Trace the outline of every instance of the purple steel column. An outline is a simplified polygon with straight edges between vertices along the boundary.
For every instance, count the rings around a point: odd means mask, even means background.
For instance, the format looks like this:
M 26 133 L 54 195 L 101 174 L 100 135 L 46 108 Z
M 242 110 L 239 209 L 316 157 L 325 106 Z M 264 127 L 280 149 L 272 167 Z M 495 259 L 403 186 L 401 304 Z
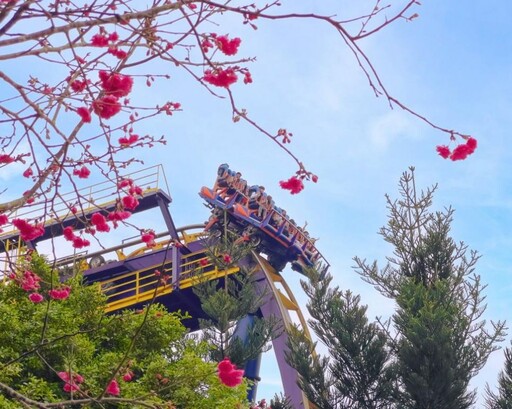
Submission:
M 172 270 L 172 284 L 174 289 L 179 289 L 179 285 L 181 272 L 181 254 L 179 250 L 175 245 L 171 248 Z
M 157 202 L 159 206 L 163 216 L 169 233 L 172 239 L 178 240 L 178 233 L 171 215 L 167 204 L 164 201 L 161 196 L 157 195 Z
M 298 372 L 286 362 L 285 355 L 288 350 L 287 342 L 288 338 L 287 332 L 283 331 L 281 335 L 273 340 L 273 346 L 280 372 L 284 390 L 284 393 L 291 401 L 293 408 L 298 409 L 305 408 L 304 401 L 304 394 L 297 384 L 298 376 Z M 258 287 L 269 294 L 267 301 L 260 309 L 264 318 L 267 318 L 273 315 L 277 318 L 278 322 L 282 324 L 283 329 L 285 329 L 285 322 L 288 317 L 284 317 L 282 313 L 275 295 L 270 290 L 270 285 L 267 280 L 265 273 L 260 269 L 253 274 L 258 283 Z

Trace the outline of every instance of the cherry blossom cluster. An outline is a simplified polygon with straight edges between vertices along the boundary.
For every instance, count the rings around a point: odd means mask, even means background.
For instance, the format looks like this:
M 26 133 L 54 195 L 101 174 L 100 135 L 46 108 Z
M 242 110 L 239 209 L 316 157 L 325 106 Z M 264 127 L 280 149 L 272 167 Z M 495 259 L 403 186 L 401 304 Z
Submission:
M 240 369 L 236 369 L 236 365 L 232 364 L 228 357 L 220 362 L 217 367 L 218 371 L 218 376 L 221 382 L 225 385 L 229 387 L 235 387 L 241 384 L 243 379 L 244 371 Z
M 21 219 L 13 219 L 12 224 L 19 230 L 21 239 L 25 241 L 30 241 L 35 239 L 43 235 L 45 230 L 43 225 L 37 224 L 31 224 L 25 220 Z
M 212 69 L 205 70 L 203 80 L 208 83 L 215 86 L 219 87 L 228 88 L 232 85 L 238 81 L 238 77 L 237 73 L 241 74 L 245 77 L 243 81 L 246 85 L 253 82 L 251 74 L 247 68 L 243 68 L 235 66 L 225 68 L 219 67 Z
M 472 137 L 467 137 L 466 142 L 458 145 L 451 151 L 448 146 L 444 145 L 437 146 L 436 150 L 441 157 L 445 159 L 450 159 L 453 161 L 462 160 L 466 159 L 469 155 L 473 154 L 477 147 L 477 140 Z
M 81 179 L 87 179 L 89 176 L 91 172 L 90 171 L 86 166 L 83 166 L 79 168 L 75 168 L 73 171 L 73 175 L 76 176 Z
M 202 50 L 206 53 L 215 46 L 224 54 L 228 56 L 233 56 L 238 53 L 238 49 L 241 43 L 241 39 L 237 37 L 229 39 L 228 35 L 222 35 L 220 36 L 215 33 L 213 33 L 204 36 L 201 42 L 201 46 Z
M 156 246 L 155 237 L 156 236 L 154 230 L 150 229 L 146 229 L 141 232 L 141 239 L 146 245 L 149 248 Z
M 164 273 L 161 270 L 157 269 L 154 271 L 154 275 L 159 278 L 158 279 L 158 285 L 162 285 L 165 286 L 170 282 L 172 282 L 172 275 Z M 155 314 L 155 317 L 161 317 L 162 315 L 161 311 L 157 311 Z
M 64 383 L 63 390 L 68 393 L 73 392 L 80 390 L 80 384 L 84 382 L 84 377 L 77 373 L 72 373 L 64 371 L 56 373 L 59 377 Z
M 310 180 L 314 183 L 317 183 L 318 179 L 318 176 L 306 170 L 302 167 L 297 171 L 295 175 L 284 181 L 280 181 L 280 187 L 285 190 L 289 190 L 291 194 L 297 194 L 301 192 L 304 188 L 303 180 Z
M 29 293 L 28 298 L 34 303 L 39 303 L 44 301 L 44 297 L 41 293 L 41 278 L 36 274 L 30 270 L 25 270 L 15 273 L 11 273 L 8 277 L 12 280 L 25 292 Z M 69 286 L 61 286 L 61 287 L 48 290 L 48 296 L 54 300 L 65 300 L 70 297 L 71 289 Z
M 64 383 L 63 390 L 68 393 L 75 392 L 80 390 L 80 386 L 84 381 L 84 377 L 77 373 L 71 373 L 63 371 L 57 373 L 59 377 Z M 113 396 L 119 396 L 121 391 L 117 380 L 113 379 L 109 383 L 106 389 L 106 393 Z M 125 375 L 123 379 L 127 376 Z
M 120 98 L 125 97 L 131 92 L 133 85 L 133 79 L 129 76 L 114 72 L 108 72 L 104 70 L 99 70 L 99 86 L 102 91 L 102 96 L 94 100 L 92 104 L 92 111 L 102 119 L 109 119 L 117 114 L 121 111 L 121 105 Z M 111 42 L 118 39 L 117 33 L 108 34 L 98 34 L 92 37 L 92 45 L 100 47 L 109 47 L 109 51 L 114 50 L 110 53 L 118 54 L 122 52 L 116 48 L 112 48 Z M 72 90 L 78 93 L 84 91 L 89 81 L 85 79 L 81 80 L 75 79 L 70 82 L 70 86 Z M 76 111 L 84 123 L 91 123 L 91 109 L 87 107 L 79 107 Z M 123 52 L 123 58 L 127 55 Z
M 106 389 L 106 393 L 113 396 L 119 396 L 121 392 L 118 381 L 115 379 L 114 379 L 110 381 Z
M 117 228 L 119 222 L 128 219 L 131 215 L 131 211 L 135 210 L 139 204 L 138 197 L 143 196 L 143 189 L 135 184 L 130 178 L 121 180 L 118 184 L 118 188 L 127 194 L 119 199 L 119 209 L 109 212 L 106 217 L 101 212 L 97 212 L 91 215 L 89 227 L 85 229 L 85 232 L 93 235 L 97 232 L 110 232 L 110 227 L 109 222 L 113 223 L 113 228 Z M 74 248 L 79 249 L 90 245 L 90 241 L 81 237 L 76 235 L 72 226 L 68 226 L 63 229 L 63 235 L 66 240 L 71 242 Z M 76 208 L 72 208 L 71 212 L 75 214 L 77 212 Z
M 123 59 L 127 57 L 127 53 L 123 50 L 119 49 L 119 35 L 115 32 L 109 34 L 103 31 L 98 34 L 94 35 L 91 40 L 91 45 L 98 47 L 108 47 L 108 53 L 120 59 Z
M 72 242 L 73 247 L 79 249 L 84 247 L 88 247 L 90 244 L 89 240 L 83 238 L 79 236 L 75 235 L 73 227 L 69 226 L 68 226 L 63 229 L 63 235 L 66 240 Z

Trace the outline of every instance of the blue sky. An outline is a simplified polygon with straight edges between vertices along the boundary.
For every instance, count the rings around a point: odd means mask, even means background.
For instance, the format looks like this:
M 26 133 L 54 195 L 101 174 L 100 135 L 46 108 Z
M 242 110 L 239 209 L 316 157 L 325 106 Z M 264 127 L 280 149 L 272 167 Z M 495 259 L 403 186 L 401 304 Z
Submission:
M 391 250 L 375 232 L 386 222 L 385 193 L 397 197 L 397 183 L 401 173 L 411 165 L 415 166 L 418 184 L 425 187 L 439 182 L 434 208 L 452 205 L 456 210 L 452 236 L 482 253 L 477 270 L 487 285 L 488 319 L 511 319 L 511 213 L 511 152 L 509 145 L 511 97 L 512 33 L 508 18 L 512 5 L 504 1 L 447 2 L 434 1 L 417 8 L 420 17 L 412 22 L 399 22 L 364 42 L 363 46 L 391 93 L 416 110 L 441 126 L 474 135 L 480 145 L 474 156 L 463 162 L 444 161 L 435 154 L 435 145 L 447 143 L 447 137 L 398 109 L 391 110 L 383 99 L 374 97 L 357 65 L 334 31 L 316 22 L 258 22 L 259 31 L 251 33 L 235 25 L 229 33 L 243 38 L 241 52 L 257 56 L 257 61 L 251 66 L 254 82 L 250 87 L 233 86 L 240 105 L 261 123 L 272 129 L 285 127 L 294 133 L 293 149 L 313 172 L 319 175 L 319 184 L 309 184 L 300 196 L 291 196 L 279 189 L 277 182 L 294 173 L 295 165 L 261 135 L 245 125 L 231 123 L 227 104 L 213 99 L 199 90 L 184 101 L 185 111 L 173 119 L 170 144 L 171 158 L 168 174 L 174 196 L 173 213 L 179 224 L 197 221 L 205 213 L 195 195 L 198 185 L 212 183 L 216 166 L 224 161 L 243 173 L 249 181 L 265 185 L 276 201 L 299 221 L 307 220 L 310 233 L 320 239 L 318 245 L 331 263 L 336 285 L 362 295 L 363 302 L 369 303 L 369 317 L 390 315 L 393 305 L 360 279 L 351 267 L 355 255 L 383 263 Z M 486 382 L 494 385 L 502 360 L 502 350 L 493 355 L 474 383 L 481 395 Z M 260 394 L 268 397 L 277 381 L 275 364 L 270 356 L 264 363 Z M 344 16 L 344 2 L 325 1 L 320 9 L 308 2 L 300 2 L 302 9 Z M 297 283 L 297 276 L 291 271 L 284 273 L 289 281 Z M 295 284 L 295 295 L 304 303 L 304 298 Z M 207 151 L 190 146 L 209 146 Z
M 376 233 L 386 221 L 385 192 L 396 198 L 398 177 L 411 165 L 415 166 L 418 185 L 426 187 L 439 182 L 434 207 L 440 209 L 451 204 L 456 210 L 452 236 L 483 254 L 476 270 L 488 286 L 486 290 L 488 306 L 486 318 L 512 320 L 512 264 L 510 227 L 512 223 L 512 183 L 510 139 L 512 98 L 512 29 L 509 19 L 512 3 L 504 0 L 445 1 L 435 0 L 416 8 L 419 17 L 412 22 L 400 21 L 360 43 L 392 95 L 441 126 L 472 135 L 480 142 L 476 153 L 466 161 L 457 162 L 445 161 L 436 155 L 435 145 L 448 143 L 447 137 L 399 109 L 391 110 L 383 98 L 375 98 L 356 62 L 333 29 L 317 21 L 257 21 L 257 32 L 228 16 L 222 26 L 213 31 L 242 37 L 241 56 L 257 58 L 249 65 L 254 81 L 251 85 L 236 84 L 232 88 L 239 106 L 245 108 L 258 123 L 272 131 L 285 127 L 294 134 L 291 148 L 319 178 L 318 184 L 309 183 L 300 195 L 292 196 L 279 188 L 278 181 L 290 177 L 297 166 L 269 140 L 245 123 L 232 123 L 228 101 L 214 97 L 174 67 L 159 67 L 171 75 L 171 80 L 146 89 L 143 79 L 136 79 L 134 91 L 140 97 L 181 102 L 184 111 L 146 124 L 145 132 L 167 135 L 167 147 L 138 153 L 148 165 L 163 163 L 174 200 L 171 209 L 177 226 L 205 221 L 209 215 L 197 194 L 201 186 L 213 184 L 217 165 L 226 162 L 234 169 L 241 171 L 250 183 L 265 185 L 275 201 L 300 223 L 307 221 L 312 236 L 321 238 L 317 245 L 331 263 L 336 285 L 362 295 L 363 302 L 369 304 L 369 317 L 390 315 L 394 306 L 361 280 L 352 269 L 354 256 L 379 260 L 381 265 L 391 250 Z M 279 11 L 288 12 L 292 6 L 300 11 L 352 17 L 368 10 L 374 3 L 327 0 L 312 2 L 295 0 L 284 4 Z M 272 356 L 266 355 L 259 395 L 269 397 L 280 388 Z M 481 395 L 486 381 L 493 385 L 502 361 L 502 351 L 494 354 L 475 382 Z M 296 273 L 285 271 L 285 277 L 297 290 L 294 295 L 304 304 Z

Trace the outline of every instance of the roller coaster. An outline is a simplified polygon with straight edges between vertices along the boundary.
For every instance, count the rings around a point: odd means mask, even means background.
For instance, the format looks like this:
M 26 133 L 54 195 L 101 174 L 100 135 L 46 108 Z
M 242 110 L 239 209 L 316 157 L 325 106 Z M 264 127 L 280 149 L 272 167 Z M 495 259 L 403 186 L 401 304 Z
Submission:
M 126 309 L 140 309 L 156 296 L 156 300 L 170 311 L 187 311 L 192 318 L 184 321 L 191 331 L 199 329 L 198 319 L 206 317 L 199 300 L 192 290 L 198 281 L 198 270 L 201 280 L 225 280 L 239 272 L 241 267 L 249 267 L 258 288 L 269 296 L 258 312 L 263 318 L 274 316 L 285 330 L 296 324 L 310 337 L 306 322 L 291 290 L 280 272 L 289 261 L 294 271 L 302 272 L 305 267 L 316 264 L 325 275 L 329 266 L 305 231 L 297 228 L 282 210 L 273 206 L 263 215 L 250 209 L 248 192 L 238 189 L 219 190 L 219 177 L 213 189 L 202 187 L 200 194 L 212 212 L 207 223 L 176 228 L 169 209 L 171 198 L 161 165 L 127 175 L 142 189 L 139 204 L 131 213 L 139 213 L 154 209 L 159 209 L 167 230 L 156 234 L 153 247 L 145 246 L 140 237 L 124 239 L 119 245 L 93 252 L 82 251 L 55 260 L 55 265 L 62 268 L 80 265 L 86 283 L 98 285 L 107 298 L 106 312 L 113 313 Z M 117 182 L 107 181 L 77 191 L 83 201 L 79 217 L 69 210 L 69 204 L 77 197 L 77 192 L 62 196 L 59 203 L 54 203 L 55 214 L 44 221 L 45 233 L 29 243 L 21 240 L 19 231 L 8 224 L 0 236 L 0 250 L 5 256 L 4 273 L 27 249 L 36 249 L 38 243 L 62 236 L 66 227 L 72 226 L 75 231 L 90 227 L 90 216 L 99 210 L 107 213 L 119 208 L 118 189 Z M 219 270 L 207 257 L 207 238 L 222 228 L 226 228 L 238 235 L 240 239 L 251 241 L 254 251 L 236 266 L 225 270 Z M 288 334 L 284 331 L 272 341 L 285 395 L 289 397 L 294 408 L 314 408 L 297 385 L 298 374 L 285 360 Z M 249 398 L 255 399 L 261 356 L 246 365 L 245 375 L 256 382 Z M 28 218 L 44 214 L 44 204 L 34 205 L 11 217 Z M 164 286 L 154 273 L 157 268 L 172 279 Z M 237 324 L 238 335 L 244 337 L 248 319 Z

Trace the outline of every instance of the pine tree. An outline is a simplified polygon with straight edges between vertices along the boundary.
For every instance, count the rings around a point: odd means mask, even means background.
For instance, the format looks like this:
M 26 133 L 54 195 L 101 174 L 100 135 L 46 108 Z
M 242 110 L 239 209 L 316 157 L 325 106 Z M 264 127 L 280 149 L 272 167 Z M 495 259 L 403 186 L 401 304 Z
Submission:
M 329 274 L 321 281 L 317 272 L 310 271 L 310 282 L 302 281 L 302 286 L 309 298 L 307 307 L 312 319 L 307 321 L 319 339 L 328 348 L 329 358 L 314 354 L 315 346 L 302 332 L 295 330 L 290 334 L 288 361 L 300 374 L 300 385 L 310 401 L 320 408 L 325 409 L 344 408 L 365 409 L 390 408 L 393 401 L 394 377 L 385 332 L 373 323 L 369 323 L 366 314 L 367 306 L 360 306 L 360 297 L 354 295 L 349 291 L 343 292 L 338 288 L 329 288 L 332 278 Z
M 396 335 L 393 345 L 400 385 L 399 391 L 404 407 L 417 409 L 438 408 L 469 408 L 474 402 L 476 393 L 468 390 L 469 381 L 478 373 L 504 336 L 504 322 L 491 323 L 493 329 L 486 328 L 482 316 L 486 308 L 482 294 L 484 288 L 478 275 L 474 272 L 479 256 L 475 251 L 470 251 L 464 242 L 457 243 L 449 236 L 454 210 L 450 208 L 440 211 L 430 211 L 435 187 L 417 193 L 413 167 L 410 172 L 404 172 L 399 183 L 401 199 L 394 201 L 387 197 L 389 216 L 388 224 L 379 232 L 394 248 L 393 257 L 388 257 L 388 264 L 380 271 L 376 262 L 369 264 L 355 257 L 359 272 L 363 279 L 372 284 L 384 295 L 397 300 L 397 312 L 392 318 Z
M 485 288 L 475 270 L 479 255 L 462 242 L 457 243 L 449 236 L 454 211 L 450 208 L 440 211 L 431 211 L 435 187 L 417 193 L 413 167 L 402 175 L 399 185 L 400 199 L 396 201 L 387 196 L 389 215 L 388 224 L 380 230 L 381 237 L 393 246 L 393 254 L 383 269 L 378 268 L 377 262 L 369 263 L 356 257 L 357 271 L 363 279 L 374 286 L 380 293 L 396 302 L 396 312 L 387 323 L 369 323 L 366 314 L 366 307 L 360 306 L 359 296 L 330 287 L 331 277 L 320 281 L 318 273 L 313 272 L 308 283 L 301 283 L 309 298 L 308 309 L 312 317 L 309 323 L 320 340 L 328 349 L 329 357 L 314 355 L 314 345 L 300 332 L 291 333 L 289 363 L 299 371 L 301 387 L 312 402 L 321 409 L 356 408 L 441 409 L 460 409 L 472 407 L 476 392 L 469 390 L 469 382 L 477 374 L 504 336 L 505 323 L 497 321 L 488 328 L 482 317 L 486 308 L 482 292 Z M 500 399 L 511 386 L 512 362 L 509 362 L 511 371 L 500 378 Z M 509 406 L 491 406 L 492 409 L 504 408 Z
M 510 347 L 505 349 L 505 362 L 503 371 L 499 374 L 498 381 L 498 389 L 497 393 L 493 393 L 487 386 L 486 408 L 491 409 L 512 409 L 512 348 Z
M 242 244 L 237 235 L 223 227 L 221 232 L 216 231 L 210 240 L 207 250 L 210 262 L 220 270 L 228 271 L 234 268 L 241 268 L 237 273 L 225 277 L 221 280 L 201 281 L 194 287 L 194 292 L 199 298 L 202 309 L 208 318 L 199 320 L 202 331 L 202 339 L 215 347 L 211 352 L 211 359 L 218 362 L 227 357 L 238 367 L 242 367 L 249 361 L 257 358 L 260 353 L 269 349 L 269 342 L 278 334 L 279 330 L 276 320 L 271 317 L 266 319 L 261 317 L 258 310 L 266 300 L 267 294 L 259 288 L 247 268 L 239 265 L 243 259 L 250 258 L 253 247 L 249 244 Z M 246 320 L 245 334 L 241 336 L 236 330 L 241 320 Z M 201 274 L 197 278 L 201 280 Z

